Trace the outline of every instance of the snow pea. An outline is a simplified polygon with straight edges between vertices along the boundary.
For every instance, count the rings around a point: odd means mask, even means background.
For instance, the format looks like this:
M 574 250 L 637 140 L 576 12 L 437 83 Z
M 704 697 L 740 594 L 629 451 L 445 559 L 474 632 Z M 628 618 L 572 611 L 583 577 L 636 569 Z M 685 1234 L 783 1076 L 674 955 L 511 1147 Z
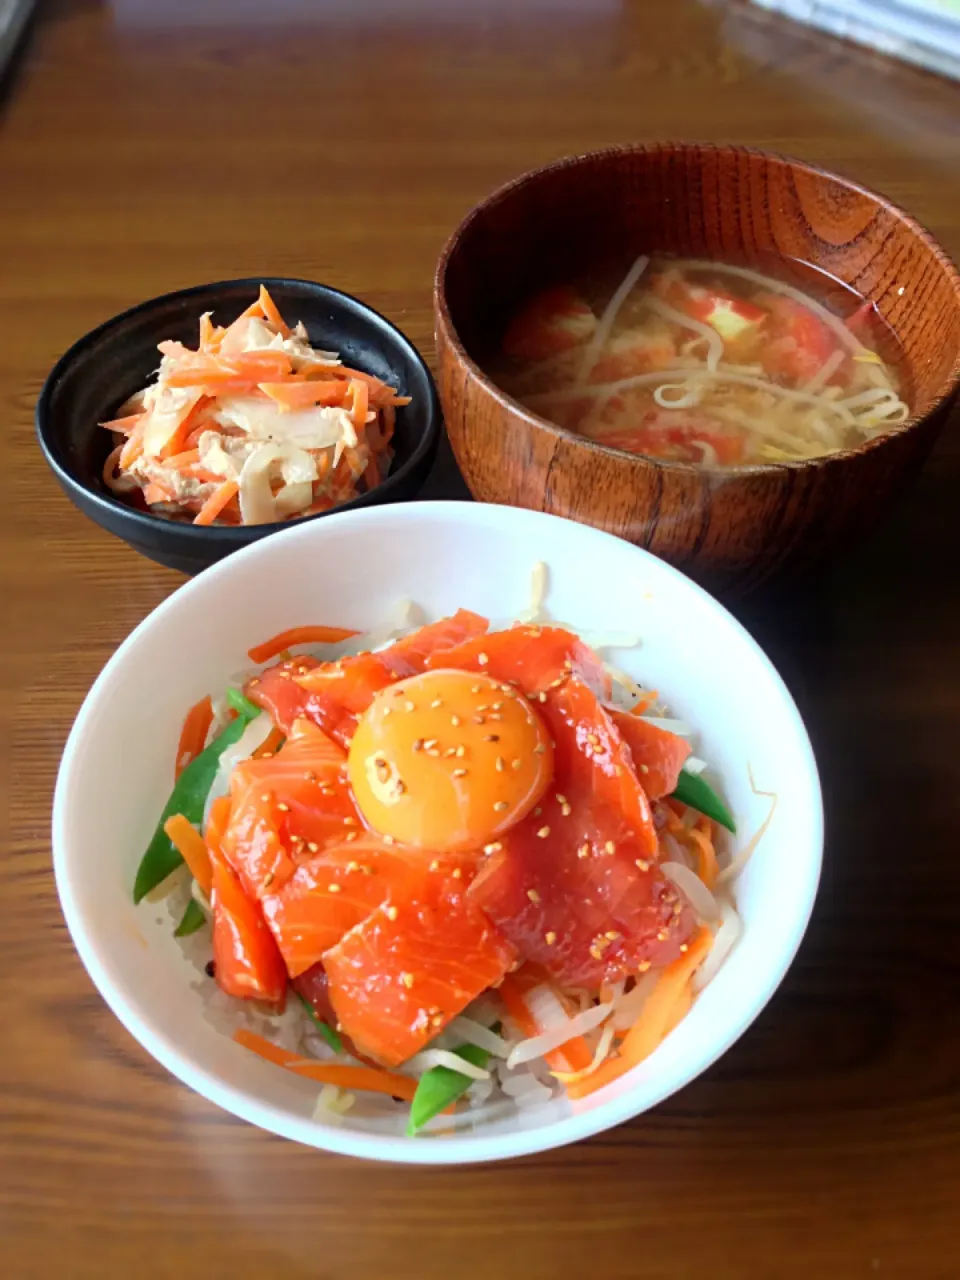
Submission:
M 343 1045 L 340 1037 L 337 1032 L 324 1021 L 320 1017 L 308 999 L 299 992 L 296 993 L 303 1004 L 307 1012 L 331 1048 L 338 1054 L 343 1052 Z
M 174 932 L 175 937 L 186 937 L 196 932 L 205 925 L 207 918 L 204 912 L 197 902 L 191 898 L 187 905 L 182 917 Z
M 677 787 L 671 796 L 715 821 L 735 834 L 736 828 L 734 820 L 723 801 L 713 788 L 699 775 L 681 770 Z
M 243 711 L 197 756 L 182 771 L 161 814 L 154 834 L 141 860 L 135 879 L 133 898 L 136 904 L 182 864 L 181 856 L 163 829 L 168 818 L 179 812 L 198 828 L 202 822 L 206 800 L 214 780 L 222 753 L 239 739 L 250 720 L 261 711 L 250 702 L 250 715 Z
M 447 1067 L 435 1067 L 424 1073 L 419 1082 L 411 1106 L 407 1132 L 407 1136 L 413 1137 L 427 1122 L 461 1097 L 473 1082 L 471 1078 Z M 478 1067 L 485 1067 L 490 1055 L 487 1051 L 467 1043 L 454 1051 L 461 1058 Z

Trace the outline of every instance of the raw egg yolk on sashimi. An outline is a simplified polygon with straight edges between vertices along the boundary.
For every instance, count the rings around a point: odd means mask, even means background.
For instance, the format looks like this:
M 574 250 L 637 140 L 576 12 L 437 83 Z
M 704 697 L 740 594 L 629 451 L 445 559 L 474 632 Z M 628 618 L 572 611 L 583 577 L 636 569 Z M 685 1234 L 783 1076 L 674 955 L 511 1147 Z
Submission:
M 358 808 L 370 828 L 405 845 L 439 852 L 481 847 L 524 817 L 543 795 L 553 773 L 553 747 L 544 727 L 525 698 L 512 687 L 478 674 L 454 670 L 435 670 L 403 680 L 378 694 L 359 722 L 349 750 L 349 778 Z

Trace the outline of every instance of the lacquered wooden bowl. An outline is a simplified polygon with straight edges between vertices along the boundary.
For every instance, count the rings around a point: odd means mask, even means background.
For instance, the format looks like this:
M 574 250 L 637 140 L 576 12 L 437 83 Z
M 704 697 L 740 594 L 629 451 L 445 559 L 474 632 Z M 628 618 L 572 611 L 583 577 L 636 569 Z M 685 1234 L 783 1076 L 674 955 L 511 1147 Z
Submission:
M 564 159 L 522 176 L 478 205 L 452 235 L 440 258 L 434 284 L 440 396 L 454 453 L 472 494 L 480 500 L 545 510 L 602 528 L 650 550 L 715 587 L 745 589 L 790 565 L 817 560 L 873 525 L 922 462 L 942 427 L 960 386 L 960 275 L 943 250 L 913 218 L 876 193 L 802 162 L 734 146 L 665 144 L 615 149 Z M 638 255 L 655 251 L 746 264 L 770 272 L 772 262 L 811 264 L 874 303 L 903 346 L 902 368 L 914 414 L 908 423 L 855 449 L 819 459 L 714 470 L 639 456 L 591 442 L 540 418 L 503 393 L 485 373 L 514 307 L 537 288 L 571 279 L 596 264 L 627 264 Z

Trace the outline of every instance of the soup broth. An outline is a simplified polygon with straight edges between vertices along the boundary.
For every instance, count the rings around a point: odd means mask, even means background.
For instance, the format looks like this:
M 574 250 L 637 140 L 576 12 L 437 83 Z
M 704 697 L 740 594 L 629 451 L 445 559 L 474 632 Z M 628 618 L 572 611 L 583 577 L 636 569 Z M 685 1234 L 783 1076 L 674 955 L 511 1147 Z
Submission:
M 564 284 L 537 293 L 509 321 L 494 375 L 501 386 L 531 410 L 561 426 L 607 445 L 658 458 L 716 467 L 803 460 L 852 448 L 905 422 L 910 413 L 890 351 L 892 340 L 872 304 L 841 288 L 838 315 L 806 290 L 746 267 L 702 259 L 639 258 L 620 282 Z

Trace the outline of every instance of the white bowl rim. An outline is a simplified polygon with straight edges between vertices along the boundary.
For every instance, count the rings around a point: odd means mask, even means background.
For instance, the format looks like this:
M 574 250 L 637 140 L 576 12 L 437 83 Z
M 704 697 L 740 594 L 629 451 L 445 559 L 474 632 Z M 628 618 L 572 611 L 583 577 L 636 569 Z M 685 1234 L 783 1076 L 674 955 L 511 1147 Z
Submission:
M 813 908 L 821 872 L 824 826 L 822 795 L 812 746 L 794 700 L 770 660 L 742 625 L 715 599 L 680 572 L 638 546 L 632 548 L 637 555 L 655 562 L 659 571 L 678 577 L 712 609 L 720 612 L 771 677 L 794 728 L 808 767 L 805 777 L 813 843 L 810 849 L 806 898 L 797 904 L 778 964 L 763 976 L 748 1015 L 726 1029 L 709 1053 L 647 1095 L 646 1101 L 635 1105 L 631 1091 L 542 1127 L 505 1134 L 468 1134 L 432 1141 L 311 1126 L 231 1085 L 195 1064 L 176 1042 L 157 1031 L 115 987 L 99 957 L 96 940 L 87 929 L 68 870 L 70 780 L 89 723 L 95 719 L 97 703 L 109 695 L 114 669 L 154 621 L 192 596 L 202 594 L 212 577 L 229 574 L 239 561 L 273 557 L 284 541 L 322 537 L 332 526 L 395 520 L 401 512 L 482 524 L 493 507 L 501 519 L 574 525 L 585 540 L 595 542 L 598 555 L 609 544 L 626 545 L 613 535 L 555 515 L 515 507 L 459 501 L 423 501 L 333 514 L 322 522 L 305 522 L 244 547 L 177 588 L 141 621 L 110 658 L 89 691 L 73 725 L 62 756 L 54 794 L 52 836 L 55 879 L 66 923 L 82 963 L 108 1006 L 135 1039 L 173 1075 L 210 1102 L 263 1129 L 316 1149 L 389 1163 L 441 1166 L 489 1162 L 534 1154 L 579 1141 L 616 1126 L 660 1104 L 704 1072 L 733 1045 L 761 1013 L 781 983 L 802 942 Z

